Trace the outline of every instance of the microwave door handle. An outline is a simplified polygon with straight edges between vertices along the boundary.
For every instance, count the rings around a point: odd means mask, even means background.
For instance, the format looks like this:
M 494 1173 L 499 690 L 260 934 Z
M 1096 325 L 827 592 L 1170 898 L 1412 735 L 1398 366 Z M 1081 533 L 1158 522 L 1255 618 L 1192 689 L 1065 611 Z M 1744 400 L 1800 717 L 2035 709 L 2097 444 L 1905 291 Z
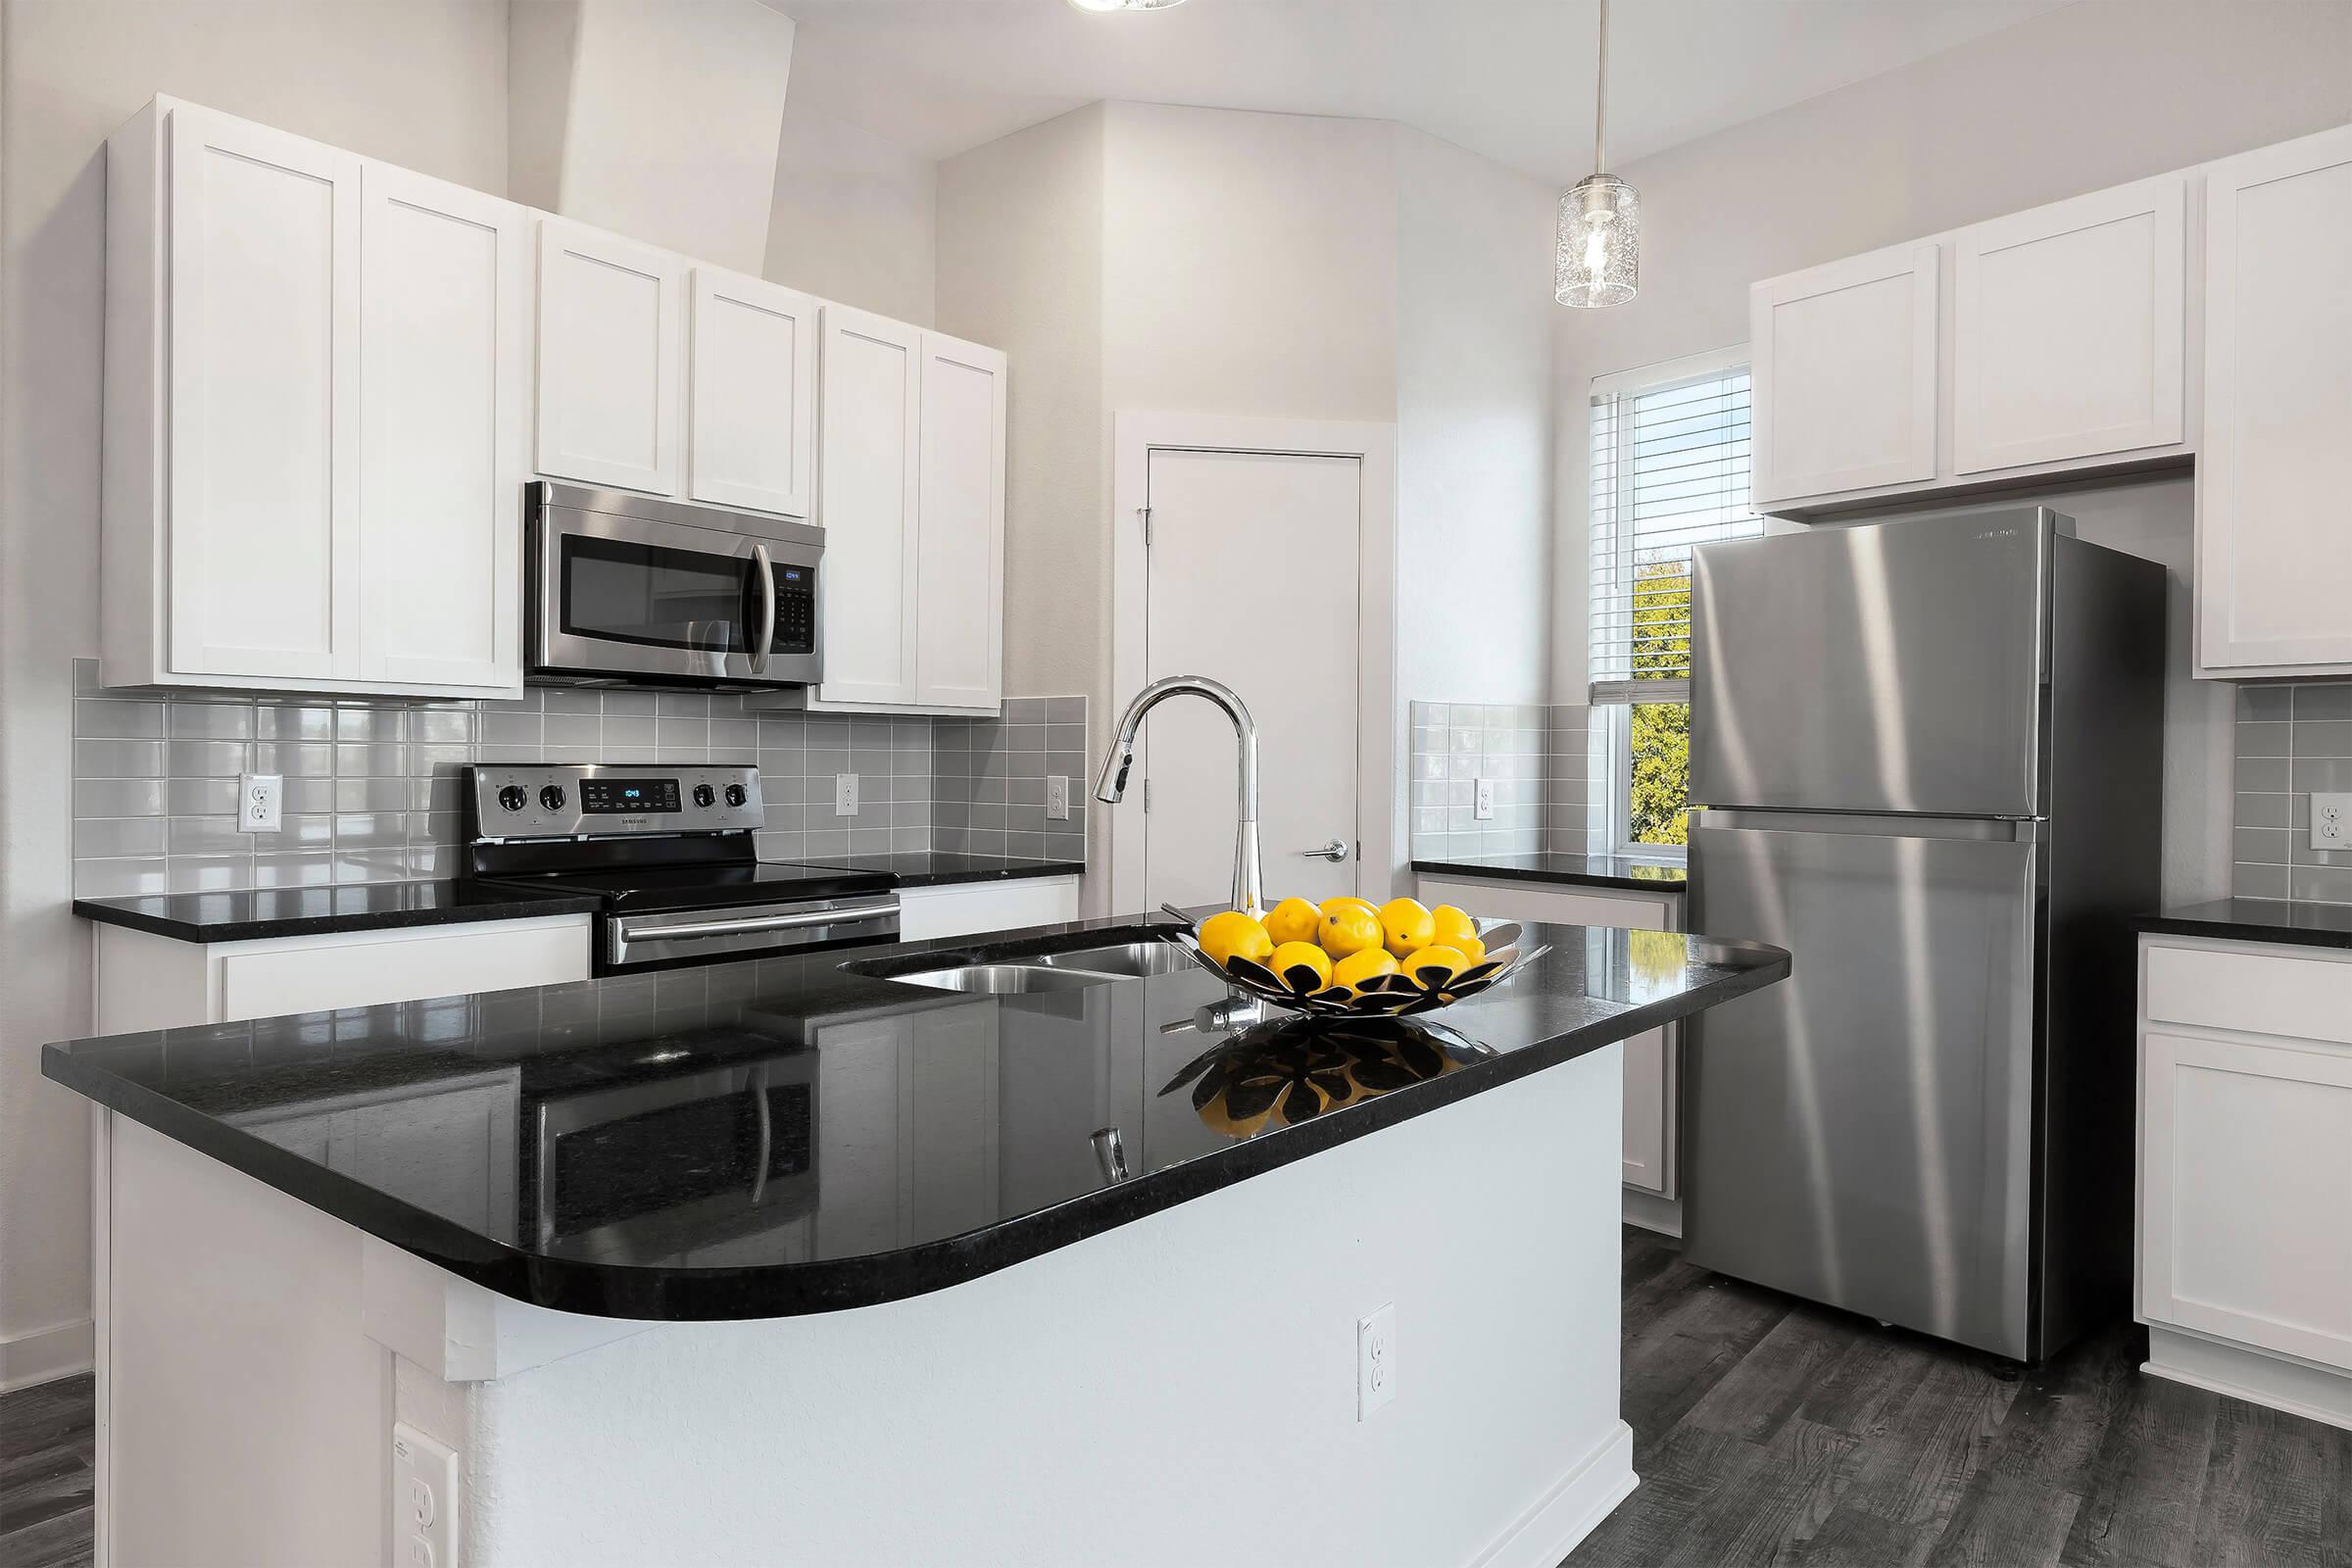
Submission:
M 772 566 L 764 545 L 756 541 L 752 544 L 753 566 L 757 575 L 760 605 L 760 626 L 750 660 L 750 672 L 756 676 L 765 673 L 775 633 L 777 611 L 776 595 Z

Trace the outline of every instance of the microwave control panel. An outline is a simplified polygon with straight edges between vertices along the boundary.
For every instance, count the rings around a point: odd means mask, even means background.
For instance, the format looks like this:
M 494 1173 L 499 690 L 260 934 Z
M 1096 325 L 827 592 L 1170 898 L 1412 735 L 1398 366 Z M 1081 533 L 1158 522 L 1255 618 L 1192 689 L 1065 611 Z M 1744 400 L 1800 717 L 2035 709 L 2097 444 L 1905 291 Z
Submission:
M 816 592 L 816 568 L 811 565 L 777 564 L 773 568 L 776 602 L 776 618 L 771 653 L 806 656 L 815 651 Z

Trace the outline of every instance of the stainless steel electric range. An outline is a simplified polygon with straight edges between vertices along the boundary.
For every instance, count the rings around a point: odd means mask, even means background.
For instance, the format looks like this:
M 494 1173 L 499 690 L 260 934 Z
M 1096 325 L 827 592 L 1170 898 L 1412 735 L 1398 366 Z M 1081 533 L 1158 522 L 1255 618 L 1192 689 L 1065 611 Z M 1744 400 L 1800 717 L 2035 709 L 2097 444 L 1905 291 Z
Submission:
M 474 884 L 595 896 L 604 902 L 596 926 L 594 973 L 611 975 L 892 940 L 899 935 L 899 906 L 892 877 L 885 872 L 760 860 L 753 836 L 765 822 L 758 768 L 749 765 L 481 764 L 466 767 L 464 792 L 467 855 L 465 878 Z

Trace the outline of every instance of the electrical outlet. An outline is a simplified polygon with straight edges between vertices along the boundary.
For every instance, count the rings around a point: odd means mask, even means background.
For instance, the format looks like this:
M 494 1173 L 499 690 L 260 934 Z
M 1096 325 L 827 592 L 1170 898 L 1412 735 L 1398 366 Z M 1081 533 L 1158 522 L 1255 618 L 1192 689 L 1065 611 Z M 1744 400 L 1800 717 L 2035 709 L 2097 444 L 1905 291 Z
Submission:
M 2310 848 L 2317 850 L 2352 850 L 2352 793 L 2315 793 L 2311 796 L 2311 831 Z
M 1492 820 L 1495 814 L 1495 788 L 1494 779 L 1478 778 L 1475 782 L 1473 816 L 1479 820 Z
M 1396 1311 L 1393 1301 L 1358 1321 L 1358 1422 L 1367 1419 L 1395 1396 L 1396 1369 Z
M 1047 818 L 1056 820 L 1068 820 L 1070 815 L 1069 781 L 1065 775 L 1049 775 L 1046 782 L 1046 803 L 1045 809 Z
M 859 813 L 858 775 L 854 773 L 836 774 L 834 798 L 834 814 L 844 816 L 854 816 Z
M 238 831 L 249 833 L 273 832 L 280 830 L 282 822 L 282 775 L 243 774 L 240 779 L 240 803 L 237 825 Z
M 456 1523 L 460 1501 L 457 1452 L 403 1422 L 392 1427 L 391 1538 L 395 1544 L 392 1561 L 401 1568 L 456 1568 Z

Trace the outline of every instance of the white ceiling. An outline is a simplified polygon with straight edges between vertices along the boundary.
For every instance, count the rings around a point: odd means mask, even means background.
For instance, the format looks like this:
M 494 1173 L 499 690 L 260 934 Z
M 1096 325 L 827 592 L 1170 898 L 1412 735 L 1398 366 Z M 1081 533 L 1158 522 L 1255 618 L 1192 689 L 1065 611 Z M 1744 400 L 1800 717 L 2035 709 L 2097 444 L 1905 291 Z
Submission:
M 950 156 L 1100 98 L 1397 120 L 1547 180 L 1566 183 L 1590 172 L 1596 0 L 1200 0 L 1158 13 L 1087 15 L 1058 0 L 765 0 L 800 21 L 791 92 L 795 99 L 933 158 Z M 1616 166 L 1936 53 L 2055 8 L 2068 0 L 1616 0 L 1612 13 L 1609 162 Z

